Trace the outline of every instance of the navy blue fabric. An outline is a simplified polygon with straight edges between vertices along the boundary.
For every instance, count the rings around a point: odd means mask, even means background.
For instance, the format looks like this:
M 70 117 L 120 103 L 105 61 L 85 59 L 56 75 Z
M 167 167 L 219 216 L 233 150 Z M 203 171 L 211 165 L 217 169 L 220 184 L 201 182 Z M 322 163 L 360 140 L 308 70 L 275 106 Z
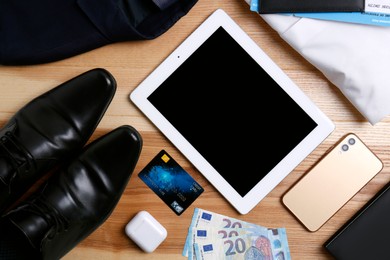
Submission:
M 194 6 L 197 0 L 179 0 L 163 10 L 157 7 L 148 17 L 135 27 L 130 23 L 122 4 L 125 0 L 6 0 L 0 0 L 0 65 L 27 65 L 45 63 L 64 59 L 114 42 L 134 40 L 148 40 L 156 38 L 165 32 L 172 26 Z M 134 1 L 149 1 L 147 0 L 130 0 Z

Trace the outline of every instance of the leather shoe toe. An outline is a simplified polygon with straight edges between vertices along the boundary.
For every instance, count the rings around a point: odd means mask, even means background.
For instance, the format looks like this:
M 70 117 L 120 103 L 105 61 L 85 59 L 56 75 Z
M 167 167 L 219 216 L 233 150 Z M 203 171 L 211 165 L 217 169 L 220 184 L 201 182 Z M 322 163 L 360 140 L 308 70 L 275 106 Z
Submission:
M 131 126 L 122 126 L 117 128 L 86 146 L 84 152 L 70 163 L 65 169 L 52 175 L 38 192 L 34 194 L 20 205 L 3 216 L 0 220 L 24 236 L 38 255 L 43 259 L 60 259 L 95 230 L 111 215 L 127 185 L 137 162 L 142 148 L 142 140 L 140 134 Z
M 81 150 L 95 130 L 109 105 L 116 91 L 116 81 L 108 71 L 100 68 L 96 68 L 86 72 L 54 88 L 32 100 L 17 112 L 0 131 L 0 214 L 4 212 L 22 196 L 38 179 Z

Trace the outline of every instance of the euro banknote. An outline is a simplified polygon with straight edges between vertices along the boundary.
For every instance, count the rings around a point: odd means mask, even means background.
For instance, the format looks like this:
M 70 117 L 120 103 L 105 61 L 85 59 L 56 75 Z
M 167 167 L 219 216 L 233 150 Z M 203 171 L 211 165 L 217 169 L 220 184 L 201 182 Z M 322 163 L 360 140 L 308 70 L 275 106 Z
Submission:
M 269 260 L 290 260 L 291 258 L 286 235 L 284 228 L 278 228 L 276 229 L 269 229 L 267 233 L 250 234 L 225 238 L 221 239 L 221 238 L 211 236 L 207 239 L 194 243 L 194 249 L 195 259 L 210 260 L 224 259 L 229 260 L 256 259 Z
M 252 223 L 247 222 L 220 214 L 199 208 L 195 208 L 189 228 L 190 231 L 192 227 L 193 228 L 202 228 L 206 227 L 221 228 L 250 228 L 254 229 L 258 228 L 262 228 L 262 227 Z M 188 231 L 182 255 L 188 257 L 189 249 L 192 245 L 190 242 L 190 235 Z
M 239 259 L 291 259 L 290 255 L 286 232 L 285 228 L 269 228 L 216 213 L 195 207 L 194 213 L 188 231 L 182 255 L 187 257 L 192 260 L 201 259 L 205 260 L 210 259 L 216 260 L 221 259 L 230 259 L 234 260 Z M 262 257 L 259 258 L 245 258 L 252 254 Z M 258 242 L 253 245 L 254 241 Z

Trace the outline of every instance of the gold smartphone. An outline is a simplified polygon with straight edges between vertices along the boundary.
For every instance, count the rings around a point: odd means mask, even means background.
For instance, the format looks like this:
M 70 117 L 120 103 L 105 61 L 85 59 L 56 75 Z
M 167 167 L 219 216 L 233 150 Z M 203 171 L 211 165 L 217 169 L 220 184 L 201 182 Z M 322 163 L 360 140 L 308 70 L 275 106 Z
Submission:
M 282 199 L 283 204 L 287 207 L 308 230 L 313 232 L 318 230 L 324 224 L 342 207 L 383 168 L 383 164 L 379 158 L 369 149 L 357 135 L 350 133 L 345 136 L 322 157 L 317 164 L 312 167 L 295 185 L 286 192 Z

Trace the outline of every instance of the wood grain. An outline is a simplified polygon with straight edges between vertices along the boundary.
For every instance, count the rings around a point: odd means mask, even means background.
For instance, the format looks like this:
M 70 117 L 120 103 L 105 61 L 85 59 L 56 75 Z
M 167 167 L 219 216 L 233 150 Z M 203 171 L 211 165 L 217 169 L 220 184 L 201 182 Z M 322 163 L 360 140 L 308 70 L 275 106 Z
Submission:
M 73 57 L 61 61 L 31 66 L 0 66 L 1 97 L 0 108 L 0 124 L 2 125 L 22 106 L 34 97 L 75 76 L 95 67 L 103 67 L 110 71 L 117 80 L 118 86 L 116 95 L 91 140 L 96 138 L 123 124 L 132 125 L 140 132 L 144 140 L 144 144 L 140 159 L 130 181 L 117 206 L 107 221 L 66 255 L 65 259 L 186 259 L 181 254 L 194 207 L 198 207 L 267 227 L 286 227 L 292 259 L 332 259 L 323 248 L 323 243 L 379 190 L 389 181 L 390 145 L 390 117 L 386 118 L 374 126 L 370 125 L 342 94 L 337 87 L 331 84 L 323 75 L 282 40 L 275 31 L 264 22 L 258 14 L 249 11 L 249 6 L 242 0 L 199 0 L 192 10 L 164 34 L 154 40 L 116 43 Z M 203 21 L 217 8 L 223 8 L 255 41 L 330 118 L 336 125 L 336 130 L 249 213 L 245 215 L 238 214 L 230 205 L 184 157 L 150 122 L 129 100 L 130 92 Z M 384 169 L 374 178 L 317 232 L 308 232 L 281 203 L 281 197 L 339 138 L 349 132 L 355 132 L 383 161 Z M 176 215 L 136 176 L 161 149 L 167 150 L 205 189 L 204 193 L 180 216 Z M 139 210 L 147 210 L 168 230 L 168 238 L 152 253 L 148 254 L 141 251 L 124 233 L 124 227 Z M 259 156 L 265 153 L 258 147 Z M 254 77 L 253 82 L 258 82 Z

